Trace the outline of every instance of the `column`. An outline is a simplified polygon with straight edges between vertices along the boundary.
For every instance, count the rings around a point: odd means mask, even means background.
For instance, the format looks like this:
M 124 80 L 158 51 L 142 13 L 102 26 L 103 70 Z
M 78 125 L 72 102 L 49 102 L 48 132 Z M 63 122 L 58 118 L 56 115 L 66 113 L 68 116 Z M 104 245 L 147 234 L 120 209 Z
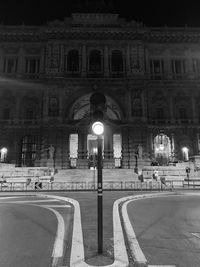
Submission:
M 114 163 L 113 146 L 113 135 L 112 130 L 107 128 L 107 130 L 104 135 L 104 157 L 103 164 L 104 168 L 109 168 L 107 169 L 114 168 Z
M 17 122 L 21 119 L 20 116 L 21 112 L 20 111 L 21 101 L 20 97 L 16 97 L 16 108 L 15 113 L 14 117 L 15 115 L 14 119 L 16 123 Z
M 198 132 L 197 135 L 197 153 L 200 154 L 200 134 Z
M 198 122 L 196 110 L 195 99 L 194 93 L 192 93 L 191 98 L 192 112 L 192 118 L 193 122 L 197 123 Z
M 3 59 L 3 50 L 4 49 L 0 48 L 0 73 L 4 72 L 3 71 L 4 60 Z
M 82 77 L 85 77 L 86 75 L 87 59 L 86 56 L 86 47 L 84 44 L 82 47 L 82 68 L 81 73 Z
M 25 65 L 24 50 L 22 46 L 20 46 L 19 50 L 18 65 L 18 70 L 17 72 L 21 74 L 25 73 L 25 68 L 24 64 Z
M 174 135 L 172 132 L 171 137 L 171 152 L 172 160 L 174 160 L 175 154 L 175 148 L 174 139 Z
M 48 94 L 47 90 L 44 89 L 43 92 L 43 109 L 42 116 L 44 120 L 47 120 L 48 118 Z
M 127 45 L 126 54 L 126 72 L 128 76 L 129 76 L 131 72 L 130 71 L 130 47 L 131 46 Z
M 150 133 L 150 157 L 152 158 L 153 157 L 154 158 L 155 157 L 154 150 L 154 146 L 153 133 Z
M 62 44 L 60 44 L 60 63 L 59 72 L 63 72 L 64 70 L 64 45 Z
M 109 76 L 109 56 L 108 52 L 108 48 L 107 44 L 104 48 L 104 76 L 107 77 Z
M 146 108 L 145 97 L 145 89 L 143 89 L 141 93 L 142 108 L 143 120 L 145 123 L 147 120 Z
M 40 57 L 40 66 L 39 73 L 45 73 L 45 49 L 44 46 L 41 50 Z
M 170 117 L 170 121 L 173 125 L 175 123 L 175 119 L 174 108 L 173 101 L 173 97 L 170 93 L 169 102 L 169 107 Z
M 78 155 L 77 164 L 77 168 L 83 169 L 87 169 L 88 167 L 87 150 L 87 135 L 85 131 L 84 130 L 80 130 L 78 133 Z

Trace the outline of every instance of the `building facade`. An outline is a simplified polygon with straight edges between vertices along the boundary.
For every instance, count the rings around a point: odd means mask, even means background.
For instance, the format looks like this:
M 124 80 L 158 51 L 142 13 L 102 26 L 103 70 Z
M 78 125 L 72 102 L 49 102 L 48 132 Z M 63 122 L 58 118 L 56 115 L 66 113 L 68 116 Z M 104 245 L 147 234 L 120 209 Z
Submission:
M 92 120 L 90 98 L 95 92 L 99 92 L 106 97 L 106 110 L 104 118 L 105 130 L 103 138 L 103 159 L 104 168 L 133 168 L 150 164 L 155 161 L 164 166 L 175 161 L 186 161 L 200 152 L 200 28 L 150 28 L 134 21 L 129 22 L 112 13 L 74 13 L 62 21 L 54 21 L 42 26 L 0 26 L 0 140 L 1 162 L 13 163 L 17 166 L 48 166 L 60 169 L 71 168 L 89 168 L 94 163 L 96 151 L 96 138 L 91 131 Z

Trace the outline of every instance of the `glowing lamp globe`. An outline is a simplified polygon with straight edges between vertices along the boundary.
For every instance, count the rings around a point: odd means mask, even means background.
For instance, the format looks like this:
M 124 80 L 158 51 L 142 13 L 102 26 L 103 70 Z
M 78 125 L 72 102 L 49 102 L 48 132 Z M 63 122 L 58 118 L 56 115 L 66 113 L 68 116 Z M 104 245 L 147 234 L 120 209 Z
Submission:
M 92 130 L 95 135 L 102 135 L 104 132 L 104 126 L 102 122 L 98 121 L 96 123 L 95 121 L 92 125 Z

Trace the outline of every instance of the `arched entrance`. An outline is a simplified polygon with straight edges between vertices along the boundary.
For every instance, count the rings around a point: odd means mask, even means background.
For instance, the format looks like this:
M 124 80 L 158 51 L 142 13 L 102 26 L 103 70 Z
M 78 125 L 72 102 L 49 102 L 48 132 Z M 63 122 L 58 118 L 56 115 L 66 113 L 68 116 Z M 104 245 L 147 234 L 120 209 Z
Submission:
M 96 136 L 91 134 L 91 113 L 90 98 L 92 94 L 88 94 L 81 97 L 73 103 L 73 104 L 68 112 L 69 119 L 78 122 L 77 133 L 78 131 L 78 149 L 77 168 L 87 168 L 87 166 L 90 168 L 95 166 L 95 163 L 97 151 L 97 145 Z M 116 102 L 109 96 L 105 95 L 106 101 L 106 109 L 104 114 L 105 124 L 105 132 L 103 140 L 103 148 L 104 168 L 120 167 L 121 153 L 122 146 L 118 136 L 119 135 L 114 134 L 114 125 L 113 121 L 121 121 L 123 116 L 120 108 Z M 119 133 L 121 138 L 120 131 Z
M 158 165 L 167 165 L 170 159 L 171 155 L 171 144 L 170 140 L 168 136 L 161 133 L 162 134 L 157 135 L 154 139 L 154 152 L 156 161 L 160 164 Z

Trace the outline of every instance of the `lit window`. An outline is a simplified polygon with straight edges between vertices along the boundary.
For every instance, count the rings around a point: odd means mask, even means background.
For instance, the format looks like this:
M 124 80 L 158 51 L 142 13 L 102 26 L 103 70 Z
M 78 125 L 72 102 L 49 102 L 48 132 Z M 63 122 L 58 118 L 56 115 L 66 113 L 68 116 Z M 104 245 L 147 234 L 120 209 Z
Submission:
M 2 149 L 1 147 L 0 154 L 0 161 L 2 162 L 6 162 L 7 156 L 7 148 L 3 147 Z

